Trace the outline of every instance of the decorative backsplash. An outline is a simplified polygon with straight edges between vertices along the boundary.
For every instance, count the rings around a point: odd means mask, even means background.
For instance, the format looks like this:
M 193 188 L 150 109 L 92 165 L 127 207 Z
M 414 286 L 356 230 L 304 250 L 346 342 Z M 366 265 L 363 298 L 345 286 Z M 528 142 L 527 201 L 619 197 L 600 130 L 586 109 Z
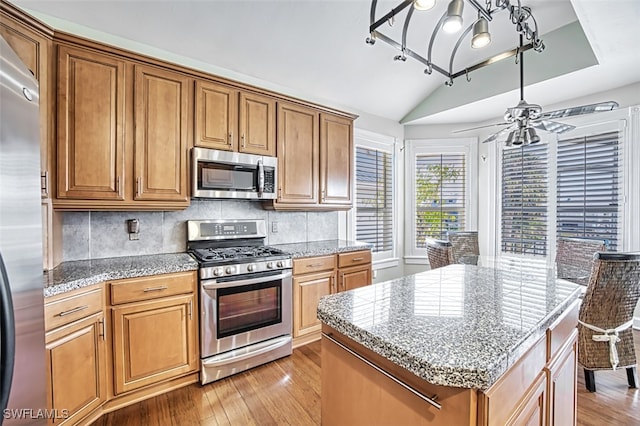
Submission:
M 148 254 L 183 252 L 186 250 L 186 221 L 201 219 L 265 219 L 269 230 L 265 244 L 276 244 L 338 239 L 338 212 L 285 212 L 263 210 L 260 203 L 249 201 L 221 200 L 194 200 L 187 209 L 180 211 L 156 212 L 63 212 L 63 261 L 67 261 Z M 127 219 L 139 219 L 139 229 L 138 240 L 130 240 L 127 231 Z M 275 221 L 277 232 L 272 232 Z

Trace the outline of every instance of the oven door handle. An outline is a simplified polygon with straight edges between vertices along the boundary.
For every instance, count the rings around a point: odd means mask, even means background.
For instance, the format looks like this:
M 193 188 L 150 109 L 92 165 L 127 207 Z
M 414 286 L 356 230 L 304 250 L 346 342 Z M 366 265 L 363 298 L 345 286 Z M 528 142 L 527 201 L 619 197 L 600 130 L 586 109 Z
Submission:
M 291 271 L 287 270 L 287 271 L 280 274 L 274 275 L 263 276 L 258 278 L 248 279 L 240 279 L 236 281 L 228 281 L 218 282 L 215 280 L 208 280 L 202 282 L 202 288 L 206 290 L 217 290 L 215 289 L 234 287 L 242 286 L 277 280 L 290 278 L 292 275 Z

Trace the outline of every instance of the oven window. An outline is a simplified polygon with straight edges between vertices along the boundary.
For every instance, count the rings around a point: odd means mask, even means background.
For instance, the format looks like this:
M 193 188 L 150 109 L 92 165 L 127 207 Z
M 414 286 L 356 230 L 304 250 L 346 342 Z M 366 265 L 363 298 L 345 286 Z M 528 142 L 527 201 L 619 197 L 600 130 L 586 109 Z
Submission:
M 200 189 L 225 190 L 233 190 L 256 191 L 257 172 L 256 169 L 241 166 L 237 166 L 217 163 L 199 163 L 199 177 L 198 175 Z
M 282 319 L 282 306 L 281 279 L 263 283 L 244 286 L 225 288 L 217 290 L 218 315 L 217 328 L 218 338 L 221 338 L 261 328 L 267 326 L 280 323 Z

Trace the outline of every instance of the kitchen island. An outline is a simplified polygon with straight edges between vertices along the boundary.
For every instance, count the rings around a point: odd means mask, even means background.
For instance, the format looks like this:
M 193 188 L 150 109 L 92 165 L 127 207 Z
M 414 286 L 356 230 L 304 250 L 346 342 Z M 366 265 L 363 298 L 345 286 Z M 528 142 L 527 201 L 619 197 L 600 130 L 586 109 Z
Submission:
M 555 272 L 534 261 L 525 261 L 521 258 L 506 258 L 490 267 L 470 265 L 454 265 L 346 292 L 323 297 L 318 305 L 318 316 L 322 323 L 322 424 L 437 424 L 448 425 L 575 424 L 577 315 L 580 286 L 555 278 Z

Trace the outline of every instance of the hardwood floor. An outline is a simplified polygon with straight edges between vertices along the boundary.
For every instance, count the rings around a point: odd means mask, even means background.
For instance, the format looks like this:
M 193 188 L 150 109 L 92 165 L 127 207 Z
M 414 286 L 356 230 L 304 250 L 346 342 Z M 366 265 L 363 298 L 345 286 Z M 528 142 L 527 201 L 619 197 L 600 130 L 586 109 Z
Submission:
M 315 342 L 294 350 L 293 355 L 216 382 L 203 386 L 196 384 L 141 402 L 109 414 L 93 424 L 97 426 L 118 425 L 144 426 L 149 425 L 287 425 L 320 425 L 320 342 Z M 640 425 L 640 389 L 628 389 L 625 370 L 596 372 L 597 393 L 590 393 L 585 389 L 583 372 L 580 368 L 578 376 L 578 425 L 591 426 L 623 426 Z M 640 356 L 640 331 L 634 331 L 636 351 Z

